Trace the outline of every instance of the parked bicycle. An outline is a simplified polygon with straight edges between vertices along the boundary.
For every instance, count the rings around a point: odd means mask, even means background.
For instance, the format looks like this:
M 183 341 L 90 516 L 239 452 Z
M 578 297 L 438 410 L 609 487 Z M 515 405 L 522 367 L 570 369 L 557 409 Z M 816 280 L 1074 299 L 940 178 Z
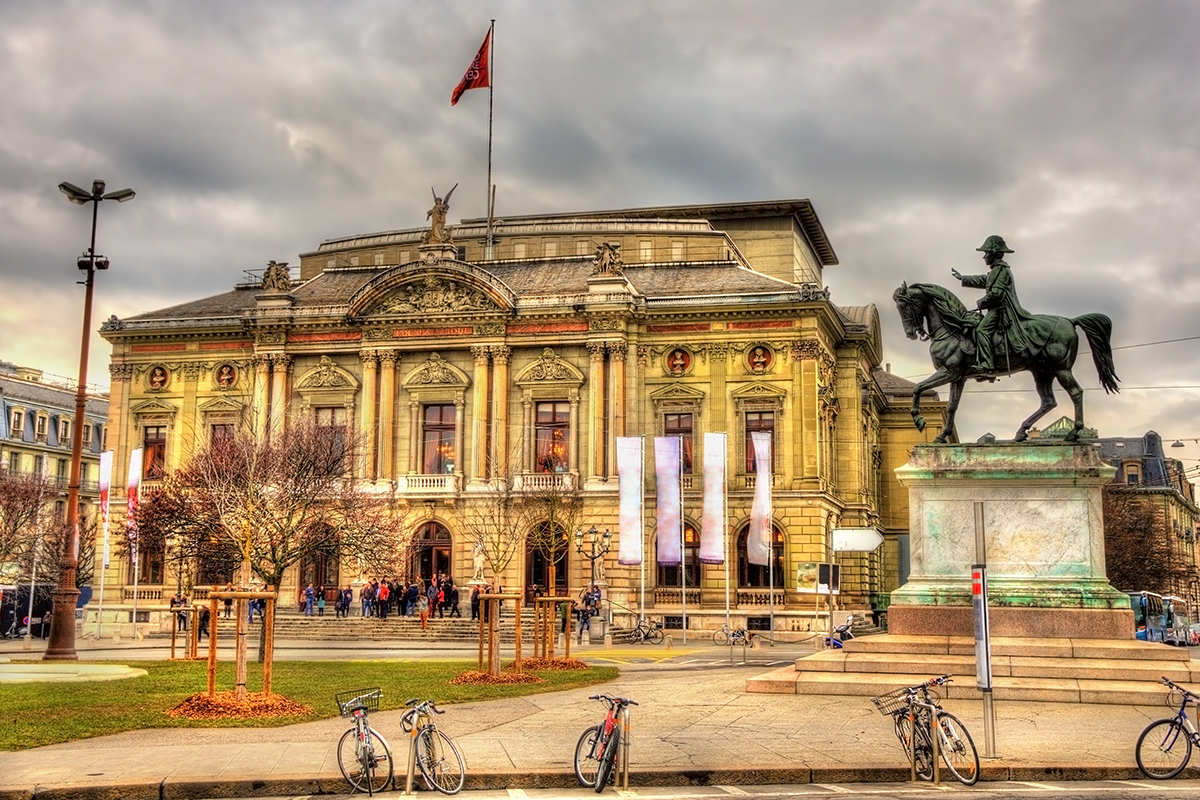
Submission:
M 1168 779 L 1177 776 L 1189 762 L 1193 746 L 1200 746 L 1200 734 L 1189 718 L 1187 712 L 1188 705 L 1200 705 L 1199 695 L 1163 677 L 1162 682 L 1170 689 L 1166 702 L 1168 707 L 1179 706 L 1174 716 L 1151 722 L 1142 732 L 1137 741 L 1135 753 L 1138 767 L 1147 777 L 1155 779 Z
M 948 674 L 876 697 L 872 701 L 882 714 L 892 716 L 896 735 L 913 764 L 914 756 L 917 776 L 923 780 L 933 780 L 933 746 L 931 732 L 936 726 L 938 754 L 949 771 L 964 785 L 973 785 L 978 781 L 980 764 L 977 750 L 967 729 L 955 716 L 943 710 L 932 687 L 943 686 L 953 680 Z
M 752 643 L 754 634 L 744 629 L 730 629 L 724 622 L 719 629 L 714 632 L 713 637 L 714 644 L 723 645 L 745 646 Z
M 652 644 L 658 644 L 664 641 L 665 635 L 663 629 L 663 624 L 660 620 L 651 622 L 643 619 L 638 622 L 637 626 L 630 631 L 631 639 L 632 643 L 637 643 L 648 642 Z
M 339 768 L 354 791 L 365 791 L 369 795 L 385 789 L 393 778 L 393 757 L 387 742 L 379 733 L 370 728 L 368 719 L 369 711 L 378 711 L 381 692 L 380 688 L 362 689 L 339 693 L 335 697 L 341 715 L 353 719 L 354 725 L 343 734 L 338 744 L 337 757 Z
M 604 723 L 587 728 L 580 737 L 575 751 L 574 764 L 575 772 L 580 785 L 594 788 L 600 794 L 614 775 L 623 730 L 628 735 L 628 706 L 639 704 L 628 698 L 617 697 L 606 694 L 598 694 L 588 698 L 605 702 L 608 708 Z
M 465 765 L 462 757 L 453 741 L 443 732 L 437 728 L 432 715 L 445 713 L 430 700 L 420 700 L 415 698 L 407 701 L 405 705 L 410 707 L 401 718 L 401 728 L 413 737 L 412 746 L 416 747 L 416 761 L 426 787 L 448 795 L 457 794 L 463 787 L 465 779 Z

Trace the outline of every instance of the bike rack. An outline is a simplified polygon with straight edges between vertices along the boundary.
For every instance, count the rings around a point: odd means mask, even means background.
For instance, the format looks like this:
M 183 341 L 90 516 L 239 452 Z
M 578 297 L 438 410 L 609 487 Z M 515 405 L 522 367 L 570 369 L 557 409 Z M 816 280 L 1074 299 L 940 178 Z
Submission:
M 413 789 L 416 769 L 416 741 L 420 727 L 414 722 L 412 729 L 409 733 L 410 743 L 406 769 L 406 775 L 405 788 L 402 794 L 406 796 L 412 796 L 415 794 Z

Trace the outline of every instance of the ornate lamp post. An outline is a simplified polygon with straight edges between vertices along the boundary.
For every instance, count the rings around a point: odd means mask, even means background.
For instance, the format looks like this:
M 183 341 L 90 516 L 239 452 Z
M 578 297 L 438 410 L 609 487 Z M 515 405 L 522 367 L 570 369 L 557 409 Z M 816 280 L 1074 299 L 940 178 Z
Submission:
M 67 502 L 67 519 L 70 538 L 61 558 L 56 586 L 52 593 L 53 609 L 50 637 L 43 660 L 77 660 L 75 645 L 75 606 L 80 593 L 76 585 L 79 545 L 79 495 L 84 426 L 85 426 L 87 372 L 93 291 L 95 271 L 108 269 L 109 261 L 95 252 L 98 205 L 103 200 L 127 201 L 135 197 L 135 191 L 128 189 L 105 193 L 105 181 L 95 180 L 90 192 L 67 182 L 61 183 L 58 187 L 72 203 L 83 205 L 90 202 L 93 206 L 90 247 L 77 261 L 78 268 L 86 271 L 80 362 L 72 437 L 72 450 Z
M 574 536 L 576 548 L 578 553 L 589 559 L 590 573 L 589 588 L 596 583 L 596 572 L 595 567 L 596 561 L 610 551 L 612 535 L 610 530 L 606 529 L 601 535 L 594 524 L 586 533 L 581 529 L 577 529 Z M 588 551 L 584 550 L 585 542 L 588 546 Z

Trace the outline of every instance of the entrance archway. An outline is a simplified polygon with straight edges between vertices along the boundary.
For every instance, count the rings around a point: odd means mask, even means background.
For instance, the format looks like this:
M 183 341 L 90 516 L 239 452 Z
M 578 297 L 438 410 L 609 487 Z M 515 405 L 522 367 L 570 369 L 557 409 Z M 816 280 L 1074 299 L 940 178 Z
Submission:
M 553 576 L 552 593 L 557 596 L 568 596 L 570 591 L 569 568 L 569 537 L 565 529 L 560 526 L 544 522 L 537 525 L 527 538 L 525 580 L 525 587 L 537 586 L 540 592 L 546 593 Z
M 452 538 L 449 529 L 437 522 L 431 521 L 420 526 L 414 534 L 409 570 L 411 577 L 419 576 L 426 584 L 438 574 L 450 575 L 451 569 Z

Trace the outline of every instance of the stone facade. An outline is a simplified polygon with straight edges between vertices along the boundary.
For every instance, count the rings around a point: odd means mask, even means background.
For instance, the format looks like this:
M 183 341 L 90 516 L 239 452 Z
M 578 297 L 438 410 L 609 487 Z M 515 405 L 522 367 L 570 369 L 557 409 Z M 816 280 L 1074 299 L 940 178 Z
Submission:
M 822 271 L 838 261 L 809 201 L 635 209 L 506 218 L 487 242 L 484 220 L 465 220 L 454 227 L 454 243 L 422 244 L 421 228 L 332 239 L 300 257 L 299 279 L 281 280 L 282 265 L 272 262 L 269 275 L 213 297 L 108 323 L 103 334 L 112 347 L 111 446 L 116 449 L 114 487 L 124 487 L 129 450 L 144 445 L 148 434 L 165 437 L 164 469 L 180 465 L 198 441 L 247 412 L 261 431 L 297 415 L 332 414 L 369 434 L 366 478 L 377 490 L 398 492 L 423 540 L 411 570 L 446 569 L 461 586 L 472 576 L 472 552 L 464 532 L 464 509 L 483 487 L 502 477 L 519 492 L 554 486 L 582 500 L 581 527 L 618 530 L 615 438 L 683 435 L 691 438 L 691 471 L 683 479 L 684 522 L 699 529 L 703 432 L 728 432 L 728 566 L 699 564 L 689 545 L 688 613 L 701 612 L 692 626 L 723 623 L 727 583 L 737 620 L 766 615 L 769 591 L 737 545 L 748 524 L 755 477 L 747 465 L 748 430 L 771 429 L 775 446 L 773 509 L 780 551 L 774 604 L 789 629 L 813 623 L 815 597 L 794 591 L 798 564 L 830 560 L 829 531 L 835 527 L 881 527 L 889 540 L 881 554 L 838 554 L 844 570 L 842 606 L 863 610 L 900 582 L 906 506 L 890 467 L 904 462 L 909 447 L 938 435 L 937 424 L 918 435 L 906 408 L 913 384 L 883 372 L 880 321 L 875 305 L 837 306 L 822 285 Z M 653 478 L 647 481 L 646 569 L 616 565 L 616 544 L 602 565 L 613 609 L 620 615 L 645 603 L 655 617 L 681 614 L 679 584 L 661 585 L 653 547 Z M 516 558 L 500 580 L 509 588 L 548 581 L 544 561 L 531 551 Z M 577 594 L 590 577 L 589 562 L 572 547 L 557 575 L 559 592 Z M 105 605 L 129 600 L 128 569 L 115 564 Z M 327 584 L 352 583 L 367 577 L 346 564 L 328 566 Z M 285 596 L 313 578 L 312 565 L 304 565 L 281 587 Z

